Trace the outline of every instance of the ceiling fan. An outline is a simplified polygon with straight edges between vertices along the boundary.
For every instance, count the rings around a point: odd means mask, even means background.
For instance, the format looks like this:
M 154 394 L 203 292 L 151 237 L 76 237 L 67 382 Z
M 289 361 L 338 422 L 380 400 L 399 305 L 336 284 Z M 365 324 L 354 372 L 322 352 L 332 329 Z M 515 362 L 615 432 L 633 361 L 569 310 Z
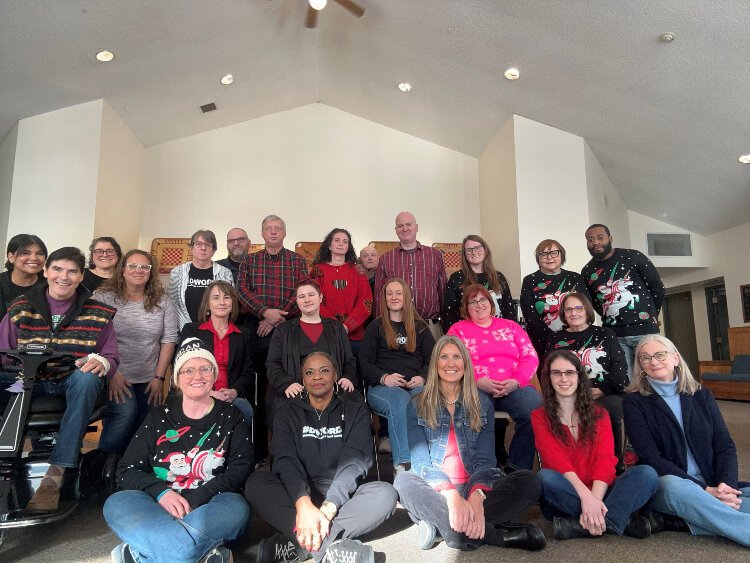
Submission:
M 315 28 L 317 24 L 318 13 L 327 5 L 327 0 L 309 0 L 309 4 L 307 14 L 305 20 L 305 27 L 310 28 Z M 352 0 L 333 0 L 357 18 L 362 17 L 366 10 L 356 2 Z

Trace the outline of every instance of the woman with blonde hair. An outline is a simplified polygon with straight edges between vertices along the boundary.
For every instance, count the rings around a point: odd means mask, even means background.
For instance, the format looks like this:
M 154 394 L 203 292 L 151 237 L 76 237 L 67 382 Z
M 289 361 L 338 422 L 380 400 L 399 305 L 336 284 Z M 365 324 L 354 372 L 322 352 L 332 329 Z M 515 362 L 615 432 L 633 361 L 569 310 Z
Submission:
M 670 340 L 658 334 L 645 335 L 637 347 L 629 392 L 623 403 L 626 432 L 641 464 L 651 465 L 659 475 L 658 489 L 649 507 L 664 515 L 665 529 L 683 529 L 686 522 L 692 535 L 720 535 L 750 548 L 750 502 L 745 501 L 750 494 L 750 483 L 738 482 L 738 466 L 736 449 L 713 395 L 695 380 L 684 360 Z
M 410 399 L 422 390 L 435 341 L 427 325 L 416 312 L 409 286 L 401 278 L 390 278 L 383 287 L 381 298 L 381 315 L 367 327 L 360 348 L 359 359 L 360 373 L 369 387 L 367 401 L 373 411 L 388 420 L 388 432 L 391 444 L 393 462 L 396 473 L 408 469 L 410 458 L 406 427 L 406 408 Z
M 411 471 L 398 474 L 393 485 L 399 493 L 401 502 L 418 526 L 419 548 L 431 549 L 438 531 L 449 547 L 464 550 L 474 550 L 484 544 L 533 550 L 543 549 L 546 542 L 542 531 L 533 524 L 511 522 L 537 501 L 540 493 L 540 483 L 531 471 L 519 470 L 507 475 L 497 468 L 494 452 L 494 407 L 488 396 L 478 391 L 473 375 L 471 359 L 461 340 L 454 336 L 442 336 L 433 349 L 424 391 L 410 401 L 407 411 L 408 436 L 412 463 Z

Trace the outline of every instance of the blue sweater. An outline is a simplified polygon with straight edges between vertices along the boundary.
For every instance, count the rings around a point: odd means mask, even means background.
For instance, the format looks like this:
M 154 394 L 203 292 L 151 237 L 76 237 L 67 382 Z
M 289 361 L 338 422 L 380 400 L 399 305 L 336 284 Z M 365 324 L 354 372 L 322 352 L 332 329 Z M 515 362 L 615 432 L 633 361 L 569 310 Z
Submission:
M 738 471 L 736 448 L 713 396 L 709 390 L 702 388 L 692 395 L 679 394 L 683 425 L 678 421 L 673 411 L 659 394 L 642 395 L 636 392 L 628 394 L 623 401 L 624 422 L 628 437 L 639 458 L 639 463 L 652 466 L 660 476 L 674 475 L 691 480 L 703 486 L 717 486 L 722 482 L 737 489 Z M 688 448 L 693 454 L 697 467 L 706 482 L 701 482 L 688 473 Z

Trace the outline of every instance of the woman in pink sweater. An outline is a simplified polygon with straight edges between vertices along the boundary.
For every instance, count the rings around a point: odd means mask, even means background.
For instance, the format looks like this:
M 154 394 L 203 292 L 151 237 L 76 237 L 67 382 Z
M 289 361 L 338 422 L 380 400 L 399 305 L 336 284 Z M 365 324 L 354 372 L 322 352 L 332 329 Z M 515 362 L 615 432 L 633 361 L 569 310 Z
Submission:
M 508 452 L 509 463 L 517 468 L 532 469 L 534 454 L 534 439 L 530 419 L 531 412 L 542 405 L 541 395 L 531 384 L 531 378 L 535 373 L 539 363 L 538 357 L 528 336 L 521 326 L 511 320 L 494 317 L 494 304 L 488 291 L 483 285 L 475 284 L 465 289 L 461 307 L 462 320 L 452 326 L 447 333 L 459 337 L 470 353 L 478 388 L 493 398 L 495 409 L 507 412 L 515 424 L 515 433 Z

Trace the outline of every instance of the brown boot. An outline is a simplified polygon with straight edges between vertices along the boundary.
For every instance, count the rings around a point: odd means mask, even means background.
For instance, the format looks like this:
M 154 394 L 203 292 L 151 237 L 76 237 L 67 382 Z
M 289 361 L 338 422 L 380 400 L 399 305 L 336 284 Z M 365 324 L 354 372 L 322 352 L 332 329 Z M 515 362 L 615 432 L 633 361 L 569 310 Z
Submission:
M 64 473 L 64 469 L 56 466 L 50 466 L 45 476 L 42 480 L 39 487 L 30 500 L 26 507 L 26 511 L 31 512 L 53 512 L 58 509 L 60 492 L 60 488 Z

